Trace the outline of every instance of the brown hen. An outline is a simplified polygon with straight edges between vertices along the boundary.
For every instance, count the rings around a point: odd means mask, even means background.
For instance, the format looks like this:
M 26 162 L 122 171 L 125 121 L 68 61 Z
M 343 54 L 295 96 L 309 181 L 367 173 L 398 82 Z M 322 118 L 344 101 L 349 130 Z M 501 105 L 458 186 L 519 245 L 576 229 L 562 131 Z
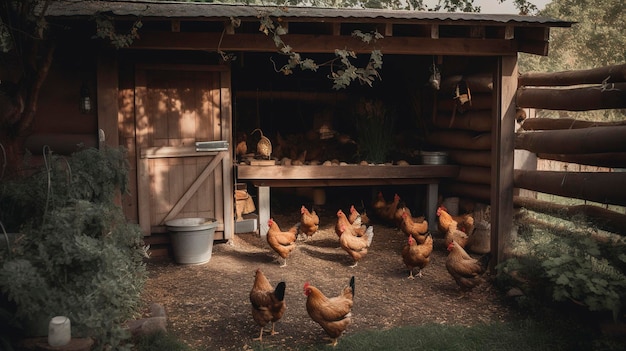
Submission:
M 284 299 L 286 286 L 286 282 L 279 282 L 274 289 L 269 281 L 260 269 L 256 269 L 254 284 L 249 295 L 251 306 L 252 316 L 255 321 L 261 328 L 259 337 L 254 339 L 262 342 L 264 327 L 270 322 L 272 326 L 270 333 L 272 335 L 278 334 L 275 330 L 275 323 L 281 319 L 286 309 L 286 305 Z

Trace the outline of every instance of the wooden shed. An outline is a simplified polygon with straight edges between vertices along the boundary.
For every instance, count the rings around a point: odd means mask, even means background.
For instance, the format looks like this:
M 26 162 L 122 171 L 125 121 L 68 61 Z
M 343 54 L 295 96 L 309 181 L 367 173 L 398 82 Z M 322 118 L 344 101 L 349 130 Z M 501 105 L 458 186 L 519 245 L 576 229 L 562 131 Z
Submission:
M 58 28 L 58 40 L 66 50 L 57 50 L 57 60 L 43 89 L 39 110 L 30 139 L 33 150 L 60 135 L 74 143 L 122 145 L 128 148 L 133 174 L 131 194 L 123 199 L 127 218 L 138 223 L 146 235 L 163 232 L 165 220 L 186 216 L 214 217 L 220 221 L 217 239 L 231 239 L 234 233 L 234 184 L 243 181 L 258 187 L 260 224 L 270 215 L 269 198 L 271 187 L 417 186 L 424 191 L 423 213 L 433 222 L 436 199 L 440 194 L 472 197 L 472 188 L 489 189 L 493 246 L 500 252 L 513 222 L 513 164 L 518 52 L 547 55 L 551 27 L 570 27 L 570 22 L 533 16 L 301 7 L 270 7 L 206 3 L 146 1 L 59 1 L 52 1 L 46 11 L 47 19 Z M 272 140 L 276 155 L 282 138 L 316 132 L 312 139 L 295 139 L 297 145 L 317 145 L 317 150 L 330 150 L 321 144 L 327 131 L 329 140 L 338 140 L 337 135 L 349 136 L 341 145 L 349 147 L 358 135 L 355 125 L 355 109 L 379 100 L 394 116 L 394 153 L 380 166 L 359 166 L 354 158 L 342 160 L 348 165 L 342 168 L 308 164 L 301 166 L 276 163 L 269 167 L 236 161 L 235 146 L 245 134 L 248 148 L 253 151 L 259 134 L 250 134 L 257 127 Z M 383 65 L 369 85 L 356 82 L 343 89 L 333 89 L 332 74 L 338 74 L 336 50 L 348 50 L 356 67 L 367 66 L 373 49 L 382 52 Z M 278 71 L 286 64 L 285 45 L 305 59 L 335 64 L 320 67 L 317 72 L 303 71 L 288 75 Z M 86 86 L 95 100 L 95 112 L 85 115 L 74 110 L 82 86 Z M 417 158 L 419 152 L 447 151 L 449 164 L 423 165 Z M 112 48 L 111 41 L 128 39 L 112 32 L 104 23 L 113 23 L 117 34 L 138 32 L 129 47 Z M 280 43 L 259 24 L 264 17 L 281 26 Z M 365 43 L 356 33 L 379 33 L 381 38 Z M 309 161 L 300 148 L 291 158 Z M 431 81 L 434 73 L 441 74 L 438 87 Z M 57 141 L 57 149 L 69 142 Z M 93 39 L 95 32 L 105 39 Z

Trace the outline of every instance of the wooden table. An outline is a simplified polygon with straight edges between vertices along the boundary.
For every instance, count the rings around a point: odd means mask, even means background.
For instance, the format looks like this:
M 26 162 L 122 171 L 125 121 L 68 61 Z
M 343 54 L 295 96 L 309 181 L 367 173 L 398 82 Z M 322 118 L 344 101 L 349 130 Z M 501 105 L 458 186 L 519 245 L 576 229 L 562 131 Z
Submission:
M 247 181 L 258 187 L 259 225 L 259 231 L 262 236 L 266 235 L 268 228 L 267 223 L 270 217 L 270 187 L 319 187 L 352 186 L 402 185 L 427 184 L 426 212 L 430 227 L 435 227 L 438 185 L 442 178 L 452 178 L 457 176 L 459 172 L 459 166 L 453 165 L 422 165 L 392 166 L 382 165 L 308 166 L 282 166 L 274 165 L 266 166 L 241 164 L 236 166 L 237 172 L 237 181 Z

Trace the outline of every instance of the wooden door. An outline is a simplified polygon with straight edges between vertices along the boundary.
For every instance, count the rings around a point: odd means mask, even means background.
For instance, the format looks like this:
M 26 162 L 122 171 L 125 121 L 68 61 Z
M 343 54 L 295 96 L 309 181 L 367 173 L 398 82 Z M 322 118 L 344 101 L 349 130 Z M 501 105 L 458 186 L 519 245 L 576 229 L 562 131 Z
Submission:
M 161 66 L 137 66 L 135 81 L 135 138 L 137 157 L 138 222 L 145 235 L 165 231 L 164 223 L 171 219 L 187 217 L 216 218 L 220 223 L 216 232 L 216 239 L 230 239 L 234 231 L 233 208 L 233 167 L 231 150 L 211 151 L 196 151 L 196 141 L 225 141 L 231 146 L 231 119 L 230 74 L 226 67 L 216 66 L 165 65 Z

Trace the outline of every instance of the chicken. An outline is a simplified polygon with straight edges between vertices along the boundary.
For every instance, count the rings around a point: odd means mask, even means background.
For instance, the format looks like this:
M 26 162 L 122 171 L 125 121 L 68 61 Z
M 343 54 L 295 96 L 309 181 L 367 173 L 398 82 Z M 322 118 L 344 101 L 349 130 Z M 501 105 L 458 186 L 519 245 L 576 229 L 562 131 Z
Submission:
M 358 223 L 351 224 L 349 220 L 340 208 L 337 213 L 337 221 L 335 225 L 335 233 L 340 237 L 343 231 L 341 228 L 344 226 L 347 228 L 352 228 L 353 230 L 349 232 L 357 236 L 363 236 L 366 230 L 366 226 Z
M 485 254 L 478 259 L 473 258 L 457 243 L 453 241 L 447 248 L 449 252 L 446 261 L 446 267 L 451 276 L 453 277 L 462 292 L 466 293 L 470 291 L 475 287 L 481 284 L 484 280 L 482 277 L 487 269 L 489 261 L 491 257 L 490 253 Z
M 374 200 L 372 204 L 372 208 L 374 209 L 375 213 L 378 213 L 379 210 L 383 208 L 386 204 L 387 203 L 384 197 L 382 192 L 378 192 L 376 199 Z
M 336 346 L 339 338 L 351 323 L 351 313 L 355 288 L 355 277 L 352 276 L 348 286 L 343 289 L 340 295 L 334 297 L 328 298 L 317 288 L 310 285 L 308 281 L 304 285 L 304 295 L 307 296 L 306 307 L 308 313 L 311 318 L 320 325 L 332 340 L 331 346 Z
M 465 248 L 469 240 L 469 236 L 464 232 L 458 229 L 458 224 L 456 221 L 452 220 L 448 226 L 448 230 L 447 230 L 444 238 L 445 246 L 448 247 L 452 241 L 454 241 L 463 248 Z
M 310 211 L 303 205 L 301 208 L 300 232 L 305 235 L 305 240 L 307 240 L 317 232 L 319 228 L 319 217 L 315 210 Z
M 350 214 L 348 217 L 348 221 L 354 226 L 366 225 L 369 224 L 369 218 L 364 208 L 362 212 L 357 211 L 353 204 L 352 206 L 351 204 L 350 210 Z
M 428 232 L 428 222 L 420 217 L 421 221 L 422 222 L 418 222 L 419 218 L 412 218 L 409 212 L 404 212 L 402 215 L 402 221 L 400 224 L 400 228 L 402 232 L 409 236 L 412 236 L 417 243 L 420 244 L 424 243 L 424 241 Z
M 269 228 L 267 234 L 267 241 L 269 245 L 278 255 L 284 259 L 284 263 L 280 266 L 284 268 L 287 264 L 287 258 L 296 247 L 295 241 L 299 229 L 299 223 L 290 228 L 288 231 L 282 231 L 276 222 L 271 217 L 268 221 Z
M 363 236 L 357 236 L 352 227 L 348 227 L 345 225 L 341 225 L 341 234 L 339 240 L 340 245 L 350 256 L 355 263 L 349 267 L 356 267 L 359 261 L 367 254 L 367 250 L 370 246 L 372 242 L 374 234 L 372 226 L 367 227 L 366 231 Z
M 266 325 L 271 322 L 272 326 L 270 334 L 273 335 L 278 334 L 275 330 L 275 323 L 281 319 L 286 309 L 286 305 L 284 300 L 286 285 L 284 281 L 278 283 L 274 289 L 269 281 L 260 269 L 256 269 L 254 283 L 249 295 L 251 306 L 252 316 L 254 320 L 261 328 L 259 337 L 254 339 L 262 341 L 263 332 Z
M 438 222 L 438 229 L 441 234 L 445 234 L 452 220 L 456 221 L 458 224 L 458 229 L 470 235 L 474 232 L 474 217 L 470 214 L 465 214 L 457 216 L 453 216 L 449 214 L 444 206 L 440 206 L 437 210 Z
M 382 219 L 388 222 L 395 223 L 395 217 L 396 211 L 400 201 L 400 196 L 397 194 L 394 195 L 394 199 L 391 203 L 387 203 L 382 207 L 377 210 L 376 209 L 376 214 Z
M 422 270 L 430 263 L 430 256 L 433 250 L 433 239 L 429 232 L 425 237 L 423 244 L 418 244 L 414 238 L 409 235 L 407 244 L 403 247 L 402 254 L 403 261 L 409 270 L 409 279 L 414 279 L 413 272 L 414 268 L 419 267 L 418 276 L 422 278 Z

